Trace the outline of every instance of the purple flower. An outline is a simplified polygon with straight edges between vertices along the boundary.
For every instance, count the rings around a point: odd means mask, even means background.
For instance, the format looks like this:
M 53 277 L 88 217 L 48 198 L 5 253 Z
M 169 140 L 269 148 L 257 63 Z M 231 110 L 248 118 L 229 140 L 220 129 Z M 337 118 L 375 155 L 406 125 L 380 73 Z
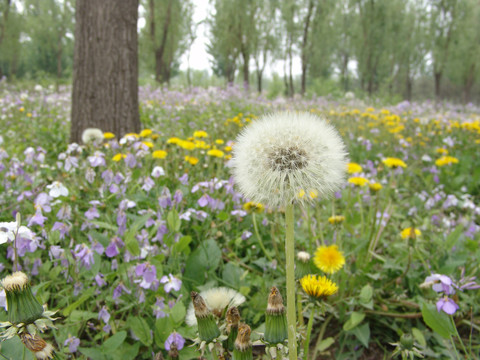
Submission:
M 99 273 L 95 276 L 95 280 L 96 282 L 98 287 L 102 287 L 108 284 L 104 281 L 104 275 L 100 273 Z
M 94 259 L 92 250 L 85 244 L 81 243 L 83 244 L 77 244 L 73 252 L 73 254 L 74 258 L 82 264 L 85 268 L 90 269 L 92 264 L 94 263 Z
M 99 321 L 100 319 L 105 323 L 107 324 L 109 321 L 111 316 L 105 306 L 104 305 L 100 311 L 99 310 L 98 317 Z
M 64 343 L 64 347 L 68 345 L 69 352 L 72 353 L 76 352 L 78 347 L 80 344 L 80 339 L 74 336 L 69 336 Z
M 436 304 L 437 310 L 439 313 L 442 309 L 446 314 L 453 315 L 459 308 L 459 306 L 451 299 L 447 296 L 445 294 L 445 296 L 439 299 Z
M 156 300 L 155 304 L 153 306 L 153 314 L 155 315 L 156 319 L 166 317 L 167 315 L 163 310 L 165 307 L 164 298 L 162 297 L 157 297 Z
M 28 226 L 37 225 L 42 226 L 43 228 L 45 220 L 47 220 L 47 217 L 43 216 L 42 211 L 39 209 L 38 208 L 34 216 L 30 218 L 29 223 L 28 221 Z
M 183 198 L 183 192 L 182 194 L 181 190 L 176 190 L 176 191 L 173 197 L 174 202 L 177 204 L 181 203 L 181 202 Z
M 180 177 L 178 179 L 182 185 L 188 185 L 188 174 L 186 173 L 184 174 Z
M 180 350 L 184 347 L 185 341 L 185 339 L 179 334 L 175 331 L 173 333 L 169 335 L 169 336 L 165 342 L 165 350 L 170 351 L 173 344 L 175 349 Z
M 124 242 L 118 237 L 113 237 L 111 240 L 110 244 L 107 247 L 105 251 L 106 256 L 110 258 L 117 256 L 119 253 L 119 249 L 124 247 Z
M 204 194 L 197 202 L 200 207 L 204 207 L 209 204 L 210 196 L 208 194 Z
M 106 164 L 104 157 L 105 156 L 102 152 L 98 151 L 97 150 L 94 154 L 94 155 L 88 157 L 87 159 L 92 167 L 94 167 L 105 166 Z
M 121 296 L 122 293 L 124 292 L 128 294 L 131 294 L 131 291 L 127 288 L 121 283 L 114 289 L 113 294 L 113 299 L 116 299 Z
M 149 191 L 155 186 L 155 182 L 149 177 L 146 177 L 144 180 L 144 185 L 143 183 L 142 189 L 148 192 Z
M 52 231 L 59 231 L 59 237 L 60 239 L 64 239 L 66 234 L 67 236 L 69 231 L 69 226 L 61 222 L 55 222 L 51 230 Z
M 165 292 L 169 293 L 172 290 L 179 291 L 181 287 L 182 283 L 182 281 L 176 278 L 171 274 L 169 274 L 167 278 L 167 276 L 163 276 L 160 280 L 161 284 L 165 284 L 164 287 Z
M 437 292 L 443 292 L 447 295 L 450 295 L 455 293 L 455 291 L 453 287 L 453 283 L 452 279 L 445 275 L 439 274 L 432 274 L 426 278 L 424 284 L 428 285 L 432 284 L 432 289 Z
M 252 236 L 252 233 L 251 232 L 247 230 L 248 231 L 244 231 L 241 236 L 242 241 L 243 240 L 246 240 Z
M 91 208 L 84 213 L 85 217 L 89 220 L 93 220 L 93 219 L 101 217 L 96 207 L 94 206 L 91 207 Z
M 158 283 L 156 271 L 156 266 L 146 263 L 142 263 L 137 265 L 135 269 L 135 275 L 143 278 L 134 282 L 140 283 L 139 286 L 145 289 L 150 289 L 154 290 L 158 287 Z

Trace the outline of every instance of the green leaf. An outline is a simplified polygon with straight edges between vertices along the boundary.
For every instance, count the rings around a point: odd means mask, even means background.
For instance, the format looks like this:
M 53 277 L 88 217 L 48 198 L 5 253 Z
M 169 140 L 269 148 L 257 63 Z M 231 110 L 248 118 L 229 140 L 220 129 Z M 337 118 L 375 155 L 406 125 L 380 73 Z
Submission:
M 368 284 L 361 289 L 359 297 L 359 302 L 365 307 L 371 309 L 373 309 L 373 299 L 372 301 L 373 293 L 373 288 Z
M 364 313 L 356 312 L 352 312 L 351 316 L 350 317 L 345 323 L 343 326 L 343 330 L 348 331 L 352 330 L 353 329 L 361 323 L 365 317 L 365 315 Z
M 365 348 L 369 348 L 368 347 L 370 336 L 370 330 L 369 325 L 370 324 L 366 323 L 362 325 L 355 327 L 351 332 L 362 344 Z
M 455 330 L 452 324 L 451 320 L 448 315 L 442 312 L 438 312 L 435 306 L 431 304 L 423 303 L 421 312 L 422 312 L 423 319 L 428 326 L 434 331 L 444 338 L 448 338 L 455 334 Z
M 217 214 L 217 218 L 222 221 L 224 221 L 228 220 L 230 216 L 229 215 L 227 212 L 222 211 Z
M 184 274 L 182 279 L 188 287 L 190 287 L 195 284 L 204 284 L 207 276 L 207 272 L 216 270 L 218 268 L 221 258 L 221 251 L 217 244 L 214 240 L 210 239 L 201 243 L 197 249 L 191 253 L 187 260 Z
M 100 228 L 102 228 L 116 232 L 118 231 L 118 227 L 110 223 L 99 221 L 92 220 L 89 222 L 99 227 Z
M 230 262 L 225 265 L 222 275 L 223 280 L 231 287 L 237 289 L 240 287 L 240 279 L 243 273 L 241 269 L 236 265 Z
M 0 359 L 5 359 L 5 357 L 9 360 L 15 360 L 19 359 L 32 360 L 35 358 L 30 351 L 26 349 L 26 348 L 21 341 L 17 335 L 15 337 L 5 340 L 0 343 L 0 352 L 4 357 L 0 357 Z
M 190 253 L 190 249 L 188 246 L 192 240 L 192 237 L 190 236 L 184 236 L 180 238 L 178 242 L 175 243 L 173 247 L 174 251 L 180 253 L 184 252 L 188 255 Z
M 180 326 L 184 321 L 186 314 L 186 310 L 185 305 L 181 302 L 177 302 L 173 307 L 170 312 L 170 315 L 174 324 L 175 325 Z
M 77 308 L 86 301 L 94 294 L 95 290 L 93 287 L 92 288 L 88 288 L 78 300 L 68 306 L 62 311 L 65 316 L 69 316 L 71 312 Z
M 173 326 L 169 317 L 163 317 L 165 318 L 160 318 L 156 320 L 155 325 L 154 335 L 156 344 L 160 344 L 161 348 L 164 348 L 164 343 L 165 341 L 173 330 Z
M 335 343 L 335 339 L 333 337 L 329 337 L 327 338 L 322 340 L 318 346 L 317 350 L 320 352 L 322 352 L 329 348 L 331 345 Z
M 141 227 L 143 227 L 147 220 L 151 218 L 151 214 L 147 214 L 137 218 L 134 222 L 129 228 L 129 230 L 125 233 L 124 238 L 125 245 L 127 249 L 132 255 L 137 256 L 140 254 L 140 250 L 137 239 L 135 237 L 138 233 Z
M 145 319 L 138 317 L 130 316 L 127 321 L 128 326 L 131 328 L 134 333 L 140 340 L 144 345 L 148 346 L 152 345 L 153 341 L 150 332 L 150 328 Z
M 127 335 L 127 331 L 120 331 L 106 340 L 102 345 L 102 348 L 104 353 L 111 353 L 121 346 L 125 339 Z
M 87 348 L 79 347 L 78 349 L 79 351 L 90 359 L 93 360 L 106 360 L 106 358 L 104 354 L 99 350 L 94 348 Z
M 427 343 L 426 344 L 426 340 L 423 334 L 420 330 L 416 328 L 412 328 L 412 334 L 414 338 L 422 347 L 426 347 Z
M 98 313 L 94 312 L 77 310 L 73 310 L 68 318 L 68 321 L 73 322 L 86 321 L 92 319 L 97 319 L 98 317 Z
M 457 226 L 456 229 L 449 234 L 446 239 L 445 244 L 447 250 L 450 250 L 455 246 L 464 230 L 462 226 Z
M 181 220 L 179 217 L 178 212 L 174 209 L 172 209 L 167 215 L 167 226 L 170 231 L 175 233 L 179 231 L 181 224 Z

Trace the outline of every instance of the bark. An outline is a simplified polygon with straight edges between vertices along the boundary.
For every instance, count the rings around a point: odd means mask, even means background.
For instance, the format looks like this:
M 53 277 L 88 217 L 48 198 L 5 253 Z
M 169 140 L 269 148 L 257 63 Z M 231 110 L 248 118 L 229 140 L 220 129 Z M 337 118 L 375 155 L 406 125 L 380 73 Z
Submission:
M 80 143 L 82 132 L 87 128 L 98 128 L 104 131 L 110 131 L 120 137 L 130 132 L 138 132 L 140 128 L 138 94 L 138 40 L 137 36 L 138 0 L 104 0 L 100 1 L 92 0 L 76 0 L 76 13 L 72 101 L 72 108 L 70 141 Z
M 302 97 L 305 93 L 306 89 L 307 61 L 307 53 L 308 37 L 311 18 L 313 12 L 314 4 L 313 0 L 310 0 L 309 2 L 307 15 L 306 16 L 302 42 L 301 49 L 301 66 L 302 70 L 301 77 L 301 93 Z
M 439 101 L 441 96 L 441 81 L 443 73 L 443 69 L 442 71 L 435 71 L 434 74 L 435 95 L 436 102 L 437 101 Z
M 247 51 L 245 50 L 242 51 L 243 67 L 243 80 L 245 89 L 248 90 L 249 88 L 249 55 Z
M 171 15 L 172 1 L 170 0 L 168 3 L 166 17 L 163 26 L 162 38 L 158 47 L 155 47 L 155 75 L 156 81 L 161 82 L 159 83 L 169 82 L 170 78 L 171 71 L 170 66 L 171 61 L 166 61 L 164 57 L 168 36 L 171 19 Z M 154 1 L 150 0 L 151 26 L 151 33 L 152 41 L 155 45 L 155 31 L 154 8 Z
M 6 30 L 5 31 L 8 18 L 11 2 L 11 0 L 5 0 L 6 7 L 4 12 L 3 13 L 3 20 L 1 24 L 0 25 L 0 44 L 3 42 Z
M 474 83 L 475 77 L 476 63 L 472 62 L 467 75 L 465 78 L 464 83 L 464 103 L 467 104 L 471 102 L 471 91 Z

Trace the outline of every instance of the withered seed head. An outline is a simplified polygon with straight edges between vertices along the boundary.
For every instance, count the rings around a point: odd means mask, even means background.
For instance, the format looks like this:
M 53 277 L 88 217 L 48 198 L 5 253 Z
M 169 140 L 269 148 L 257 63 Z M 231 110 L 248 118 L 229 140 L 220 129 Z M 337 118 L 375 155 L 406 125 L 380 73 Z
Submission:
M 193 304 L 195 312 L 195 316 L 198 318 L 203 318 L 209 315 L 211 313 L 210 312 L 204 300 L 200 294 L 194 291 L 191 292 L 191 297 Z
M 283 300 L 281 295 L 279 291 L 276 287 L 272 287 L 270 291 L 270 294 L 268 300 L 267 311 L 266 309 L 267 314 L 280 314 L 285 312 L 285 308 L 283 304 Z
M 249 326 L 245 324 L 240 324 L 239 327 L 237 337 L 235 341 L 235 348 L 238 350 L 243 352 L 252 346 L 252 344 L 250 340 L 251 330 Z
M 19 335 L 21 340 L 27 349 L 34 353 L 37 359 L 52 359 L 54 356 L 54 350 L 52 345 L 48 343 L 37 335 L 32 335 L 28 333 L 23 333 Z
M 240 313 L 237 307 L 232 307 L 228 309 L 226 316 L 226 320 L 229 325 L 238 325 L 238 324 L 240 320 Z

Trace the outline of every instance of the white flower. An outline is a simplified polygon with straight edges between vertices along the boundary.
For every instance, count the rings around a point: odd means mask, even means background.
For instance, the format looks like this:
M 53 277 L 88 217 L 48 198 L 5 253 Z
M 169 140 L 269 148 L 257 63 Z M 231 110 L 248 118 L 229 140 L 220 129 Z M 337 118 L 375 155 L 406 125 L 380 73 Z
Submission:
M 207 306 L 215 315 L 219 316 L 228 307 L 238 306 L 245 302 L 245 298 L 243 295 L 232 289 L 224 287 L 216 287 L 218 288 L 213 288 L 200 292 L 200 296 L 204 299 Z M 197 326 L 197 321 L 194 310 L 193 303 L 190 303 L 189 309 L 188 309 L 186 317 L 186 323 L 190 326 Z
M 31 230 L 26 227 L 27 226 L 22 226 L 18 227 L 18 223 L 16 221 L 12 222 L 0 222 L 0 244 L 15 240 L 15 234 L 18 228 L 18 232 L 18 237 L 25 239 L 31 240 L 35 237 Z
M 49 195 L 54 198 L 56 198 L 62 196 L 68 196 L 69 192 L 67 188 L 61 183 L 57 181 L 55 181 L 51 184 L 46 186 L 50 191 L 49 190 Z
M 100 129 L 96 128 L 88 128 L 83 131 L 82 136 L 82 142 L 85 144 L 93 142 L 99 142 L 103 141 L 104 138 L 103 133 Z
M 34 88 L 35 91 L 40 92 L 44 89 L 43 88 L 40 84 L 36 84 Z
M 0 292 L 0 307 L 2 307 L 6 310 L 4 311 L 8 311 L 8 309 L 6 299 L 6 293 L 4 289 L 1 289 Z
M 164 169 L 160 166 L 155 166 L 152 171 L 151 174 L 152 177 L 157 178 L 165 175 L 165 173 Z
M 256 121 L 252 122 L 239 136 L 233 150 L 234 155 L 232 172 L 236 182 L 244 196 L 253 201 L 273 206 L 285 205 L 296 200 L 301 201 L 309 200 L 309 196 L 299 197 L 301 193 L 313 193 L 319 196 L 328 196 L 338 189 L 344 181 L 347 165 L 346 152 L 344 144 L 336 130 L 323 119 L 310 113 L 279 112 L 279 113 L 266 115 Z

